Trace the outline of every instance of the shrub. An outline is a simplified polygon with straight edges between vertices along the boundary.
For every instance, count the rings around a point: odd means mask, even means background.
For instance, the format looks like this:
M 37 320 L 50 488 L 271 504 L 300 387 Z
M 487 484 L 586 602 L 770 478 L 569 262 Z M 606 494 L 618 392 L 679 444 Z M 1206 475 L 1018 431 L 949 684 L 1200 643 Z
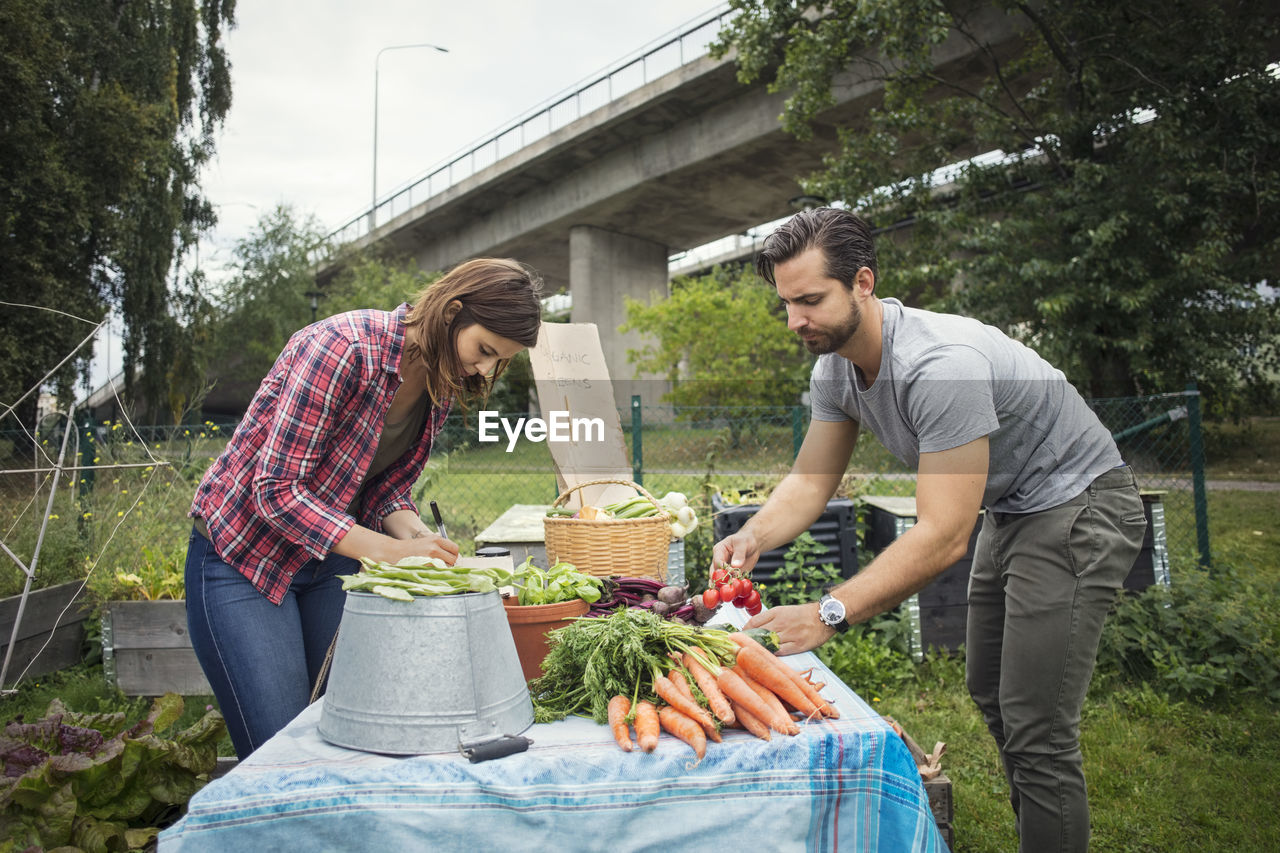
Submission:
M 1172 588 L 1152 587 L 1140 595 L 1122 595 L 1104 629 L 1098 660 L 1099 673 L 1137 683 L 1149 683 L 1172 697 L 1208 702 L 1246 694 L 1280 702 L 1280 619 L 1276 619 L 1280 593 L 1245 582 L 1231 566 L 1221 566 L 1212 574 L 1198 570 L 1180 574 Z

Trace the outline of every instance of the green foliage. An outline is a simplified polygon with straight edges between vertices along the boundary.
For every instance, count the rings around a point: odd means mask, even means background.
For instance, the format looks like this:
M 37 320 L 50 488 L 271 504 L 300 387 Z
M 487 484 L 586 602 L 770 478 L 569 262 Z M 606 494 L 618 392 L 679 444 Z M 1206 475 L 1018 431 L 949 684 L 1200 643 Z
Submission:
M 287 205 L 280 205 L 260 218 L 251 234 L 237 241 L 233 253 L 234 275 L 221 286 L 214 331 L 207 340 L 206 363 L 218 365 L 222 381 L 246 383 L 251 389 L 266 375 L 290 336 L 312 320 L 308 293 L 316 289 L 313 258 L 323 243 L 323 230 L 314 216 L 301 216 Z
M 761 584 L 761 596 L 770 607 L 807 603 L 815 600 L 830 586 L 842 580 L 838 565 L 817 563 L 814 559 L 827 552 L 827 546 L 819 542 L 806 530 L 795 539 L 784 553 L 783 564 L 775 569 L 772 580 L 766 584 Z
M 370 308 L 390 310 L 405 302 L 412 304 L 420 292 L 440 277 L 439 273 L 428 274 L 421 270 L 413 259 L 386 257 L 367 251 L 343 259 L 341 270 L 325 290 L 322 305 L 324 309 L 322 317 L 352 310 Z
M 814 652 L 841 680 L 869 702 L 883 693 L 914 681 L 916 677 L 915 666 L 909 655 L 888 643 L 876 630 L 865 625 L 855 625 L 848 631 L 837 635 Z
M 53 699 L 43 720 L 28 723 L 18 720 L 8 723 L 0 740 L 0 757 L 4 762 L 4 775 L 0 779 L 0 809 L 7 839 L 20 849 L 33 845 L 48 849 L 68 846 L 92 850 L 138 850 L 155 838 L 162 824 L 176 815 L 216 767 L 218 742 L 226 731 L 222 716 L 212 709 L 191 727 L 163 737 L 183 713 L 184 701 L 174 693 L 155 699 L 149 714 L 131 726 L 122 712 L 88 714 L 71 712 L 61 701 Z
M 1280 19 L 1276 4 L 1247 0 L 1236 3 L 1178 2 L 1015 4 L 994 0 L 959 6 L 928 0 L 834 0 L 816 9 L 784 0 L 732 0 L 739 13 L 722 34 L 716 52 L 737 49 L 740 80 L 767 79 L 771 90 L 788 92 L 783 121 L 789 131 L 806 137 L 818 115 L 834 104 L 833 79 L 847 70 L 861 83 L 883 83 L 883 95 L 840 130 L 838 147 L 804 189 L 859 209 L 875 226 L 912 225 L 881 242 L 881 295 L 967 313 L 1014 333 L 1060 367 L 1090 396 L 1128 395 L 1181 387 L 1194 377 L 1218 396 L 1272 400 L 1280 357 L 1280 301 L 1259 282 L 1273 283 L 1280 247 L 1280 84 L 1271 68 Z M 938 73 L 933 57 L 946 48 L 977 48 L 959 79 L 954 69 Z
M 1237 700 L 1241 695 L 1255 695 L 1272 702 L 1280 702 L 1280 621 L 1275 618 L 1280 602 L 1280 596 L 1272 586 L 1245 582 L 1231 566 L 1218 566 L 1213 574 L 1199 571 L 1179 572 L 1169 592 L 1155 586 L 1138 596 L 1123 596 L 1105 627 L 1098 660 L 1098 670 L 1126 681 L 1153 684 L 1169 696 L 1211 703 Z
M 181 600 L 185 598 L 184 572 L 186 553 L 186 543 L 180 540 L 170 543 L 168 548 L 143 544 L 136 567 L 133 571 L 115 571 L 114 576 L 114 587 L 103 600 Z
M 578 572 L 573 564 L 561 561 L 544 570 L 534 564 L 531 556 L 517 568 L 514 583 L 518 590 L 518 603 L 523 606 L 550 604 L 581 599 L 590 604 L 600 600 L 604 583 L 603 578 Z
M 740 427 L 733 413 L 761 406 L 792 406 L 806 387 L 811 361 L 798 338 L 787 330 L 784 320 L 778 315 L 776 294 L 748 271 L 717 268 L 707 276 L 675 279 L 670 294 L 647 303 L 626 299 L 627 321 L 619 330 L 641 332 L 651 341 L 638 349 L 628 351 L 628 360 L 636 365 L 637 375 L 658 375 L 670 381 L 673 389 L 662 398 L 680 407 L 726 407 L 735 448 Z
M 67 3 L 54 0 L 5 0 L 0 6 L 0 116 L 0 267 L 6 300 L 54 308 L 97 323 L 111 306 L 123 315 L 126 380 L 156 412 L 164 410 L 169 367 L 190 343 L 169 299 L 189 284 L 171 277 L 178 259 L 215 220 L 212 208 L 200 194 L 199 171 L 214 153 L 215 133 L 230 106 L 230 69 L 222 42 L 223 28 L 233 24 L 234 2 L 200 4 L 192 0 L 157 3 Z M 0 373 L 0 399 L 15 400 L 74 348 L 91 329 L 49 312 L 8 309 L 0 314 L 0 357 L 8 369 Z M 70 396 L 76 369 L 91 354 L 85 351 L 56 376 L 62 396 Z M 18 411 L 23 422 L 31 423 L 35 398 Z

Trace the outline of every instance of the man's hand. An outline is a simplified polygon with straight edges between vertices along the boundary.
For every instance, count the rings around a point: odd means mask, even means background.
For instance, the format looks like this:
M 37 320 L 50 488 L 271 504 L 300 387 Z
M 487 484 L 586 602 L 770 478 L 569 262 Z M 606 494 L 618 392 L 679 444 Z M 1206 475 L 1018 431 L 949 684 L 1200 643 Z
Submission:
M 718 567 L 727 566 L 743 576 L 748 576 L 754 567 L 760 555 L 759 545 L 754 535 L 744 529 L 716 543 L 713 548 L 712 570 Z
M 837 632 L 819 620 L 817 603 L 774 607 L 754 616 L 746 623 L 745 628 L 764 628 L 777 634 L 779 643 L 778 655 L 796 654 L 811 650 L 823 644 Z

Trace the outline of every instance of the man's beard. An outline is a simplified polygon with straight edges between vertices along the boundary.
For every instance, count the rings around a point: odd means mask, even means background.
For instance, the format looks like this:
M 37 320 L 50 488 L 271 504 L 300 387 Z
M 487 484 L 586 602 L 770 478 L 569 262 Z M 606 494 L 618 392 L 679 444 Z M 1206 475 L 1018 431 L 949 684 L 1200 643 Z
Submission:
M 803 343 L 810 352 L 818 355 L 827 354 L 839 350 L 849 341 L 859 328 L 861 321 L 861 313 L 857 304 L 850 301 L 850 315 L 840 325 L 828 332 L 823 332 L 813 339 L 806 340 L 802 338 Z

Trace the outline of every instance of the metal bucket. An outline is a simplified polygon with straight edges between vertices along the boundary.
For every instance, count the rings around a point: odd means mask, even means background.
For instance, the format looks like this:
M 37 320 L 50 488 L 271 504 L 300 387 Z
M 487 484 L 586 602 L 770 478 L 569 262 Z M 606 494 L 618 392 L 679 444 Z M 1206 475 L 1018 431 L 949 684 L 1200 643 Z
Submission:
M 532 705 L 501 599 L 495 592 L 419 597 L 410 602 L 392 600 L 376 594 L 350 591 L 347 596 L 318 729 L 320 736 L 334 745 L 370 752 L 405 755 L 458 750 L 462 744 L 481 742 L 521 733 L 533 723 Z

